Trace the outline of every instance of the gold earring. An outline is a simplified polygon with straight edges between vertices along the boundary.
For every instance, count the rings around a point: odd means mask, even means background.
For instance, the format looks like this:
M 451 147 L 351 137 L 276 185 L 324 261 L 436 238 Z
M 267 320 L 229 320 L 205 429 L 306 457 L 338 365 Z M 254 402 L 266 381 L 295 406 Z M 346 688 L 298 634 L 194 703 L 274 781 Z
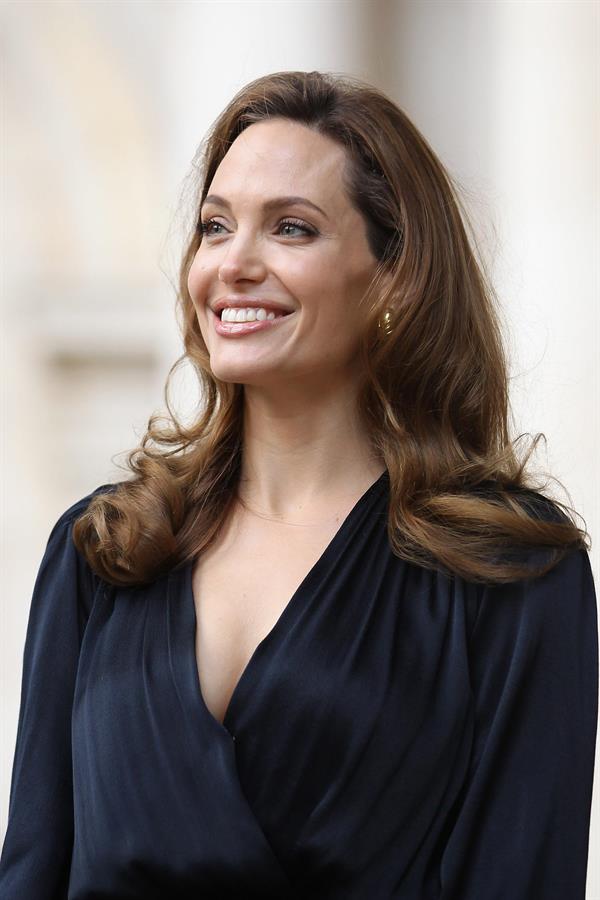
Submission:
M 391 332 L 391 309 L 386 309 L 383 314 L 383 315 L 378 321 L 378 327 L 383 331 L 385 336 L 388 336 Z

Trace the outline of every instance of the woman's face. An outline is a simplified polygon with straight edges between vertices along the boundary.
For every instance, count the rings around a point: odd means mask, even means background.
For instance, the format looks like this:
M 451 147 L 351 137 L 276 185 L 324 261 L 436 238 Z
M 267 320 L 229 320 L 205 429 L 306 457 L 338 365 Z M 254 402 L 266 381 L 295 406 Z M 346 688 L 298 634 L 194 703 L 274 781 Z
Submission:
M 364 314 L 359 304 L 377 265 L 367 243 L 364 220 L 349 202 L 341 177 L 346 158 L 343 147 L 303 125 L 280 118 L 250 125 L 233 143 L 216 171 L 201 212 L 204 234 L 189 274 L 188 284 L 214 375 L 223 381 L 272 386 L 279 382 L 302 379 L 316 388 L 324 386 L 323 379 L 356 377 L 358 343 Z M 251 307 L 256 318 L 248 323 L 221 321 L 221 306 L 235 309 Z M 225 312 L 225 319 L 241 313 Z

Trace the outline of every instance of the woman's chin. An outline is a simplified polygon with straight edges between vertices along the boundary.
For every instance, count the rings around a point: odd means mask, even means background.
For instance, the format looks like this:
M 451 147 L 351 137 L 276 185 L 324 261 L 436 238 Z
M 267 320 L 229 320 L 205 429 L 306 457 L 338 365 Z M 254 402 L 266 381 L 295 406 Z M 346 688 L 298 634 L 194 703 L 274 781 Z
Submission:
M 267 384 L 273 384 L 278 375 L 279 367 L 259 363 L 253 364 L 248 363 L 244 364 L 232 364 L 214 360 L 211 357 L 211 371 L 216 378 L 223 382 L 253 385 Z

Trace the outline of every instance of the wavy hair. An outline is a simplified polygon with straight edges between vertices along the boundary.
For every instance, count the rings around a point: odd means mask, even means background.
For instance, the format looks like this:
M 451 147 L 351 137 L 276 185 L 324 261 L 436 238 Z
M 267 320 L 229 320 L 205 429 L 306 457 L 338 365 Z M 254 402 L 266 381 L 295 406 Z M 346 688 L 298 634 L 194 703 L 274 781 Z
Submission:
M 96 492 L 73 528 L 74 543 L 100 577 L 116 585 L 146 584 L 171 568 L 197 557 L 216 537 L 236 495 L 242 462 L 243 385 L 220 381 L 213 374 L 187 284 L 189 270 L 202 239 L 198 214 L 219 164 L 238 135 L 251 124 L 278 117 L 300 123 L 332 139 L 346 150 L 344 185 L 351 202 L 365 220 L 368 242 L 379 264 L 363 300 L 367 314 L 361 349 L 364 382 L 359 399 L 359 412 L 374 449 L 384 460 L 389 474 L 388 536 L 393 553 L 406 561 L 478 582 L 504 582 L 540 575 L 552 568 L 572 547 L 590 547 L 589 535 L 577 526 L 570 507 L 544 496 L 525 468 L 542 434 L 535 437 L 521 460 L 509 432 L 508 374 L 495 294 L 467 235 L 468 219 L 450 176 L 408 116 L 384 93 L 353 77 L 289 70 L 260 77 L 241 89 L 214 123 L 200 149 L 200 186 L 195 199 L 196 218 L 180 264 L 177 314 L 185 351 L 170 369 L 164 391 L 168 416 L 151 415 L 140 445 L 127 454 L 128 479 Z M 200 400 L 193 423 L 180 422 L 169 400 L 170 380 L 184 360 L 190 364 L 199 382 Z M 542 555 L 529 552 L 537 547 L 548 552 Z

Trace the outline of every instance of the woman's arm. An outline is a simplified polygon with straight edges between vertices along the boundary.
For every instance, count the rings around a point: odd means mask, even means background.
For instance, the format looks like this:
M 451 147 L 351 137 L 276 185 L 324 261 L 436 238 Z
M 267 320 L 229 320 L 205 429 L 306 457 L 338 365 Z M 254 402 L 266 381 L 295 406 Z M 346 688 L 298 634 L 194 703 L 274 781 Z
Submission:
M 475 733 L 468 776 L 448 830 L 449 836 L 441 859 L 441 900 L 584 900 L 598 705 L 598 640 L 596 598 L 588 554 L 583 550 L 572 551 L 549 574 L 531 581 L 485 587 L 471 637 L 471 680 L 475 712 Z
M 50 534 L 33 589 L 24 651 L 20 709 L 11 784 L 8 824 L 0 864 L 0 897 L 4 900 L 56 900 L 67 897 L 73 839 L 73 816 L 71 742 L 71 712 L 81 639 L 99 581 L 76 550 L 71 538 L 72 523 L 89 501 L 88 497 L 75 504 L 60 517 Z

